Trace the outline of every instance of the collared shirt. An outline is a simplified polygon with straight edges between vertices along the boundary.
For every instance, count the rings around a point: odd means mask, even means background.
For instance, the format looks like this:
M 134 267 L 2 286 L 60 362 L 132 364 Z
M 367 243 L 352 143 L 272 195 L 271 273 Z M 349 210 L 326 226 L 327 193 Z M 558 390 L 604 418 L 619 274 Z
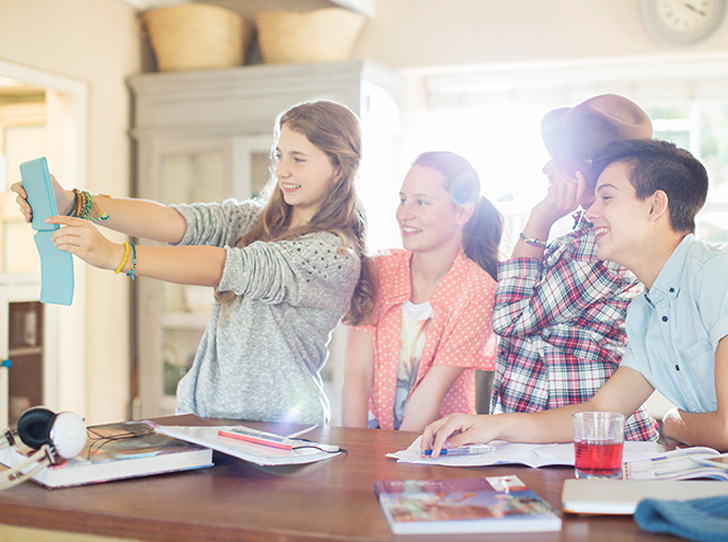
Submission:
M 595 236 L 588 221 L 582 217 L 574 231 L 553 240 L 546 249 L 542 259 L 518 258 L 500 262 L 493 325 L 499 337 L 497 363 L 491 408 L 492 412 L 534 412 L 588 401 L 616 370 L 626 347 L 624 319 L 628 304 L 643 288 L 633 274 L 612 262 L 603 262 L 598 259 Z M 633 440 L 649 440 L 657 437 L 657 423 L 641 409 L 625 423 L 626 438 Z
M 630 342 L 622 364 L 637 370 L 658 390 L 682 410 L 695 413 L 709 412 L 717 409 L 715 378 L 715 353 L 719 340 L 728 334 L 728 289 L 725 282 L 728 277 L 728 248 L 711 246 L 699 241 L 692 235 L 687 235 L 669 257 L 651 288 L 635 299 L 628 310 L 626 324 Z
M 455 412 L 475 413 L 475 394 L 474 369 L 492 370 L 494 365 L 494 351 L 495 341 L 491 321 L 496 284 L 492 277 L 477 264 L 459 252 L 450 270 L 429 299 L 433 312 L 413 389 L 417 387 L 432 366 L 436 364 L 466 368 L 453 385 L 441 403 L 440 416 Z M 358 326 L 357 329 L 370 333 L 374 343 L 374 375 L 368 406 L 382 429 L 392 429 L 401 331 L 401 306 L 411 297 L 410 268 L 412 252 L 401 250 L 392 250 L 374 259 L 378 276 L 376 304 L 372 318 L 373 325 Z

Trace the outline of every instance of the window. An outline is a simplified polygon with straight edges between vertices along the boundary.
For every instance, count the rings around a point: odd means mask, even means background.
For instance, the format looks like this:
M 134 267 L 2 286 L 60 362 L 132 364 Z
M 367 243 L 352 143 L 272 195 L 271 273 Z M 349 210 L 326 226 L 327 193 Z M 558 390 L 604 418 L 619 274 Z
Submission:
M 541 140 L 540 124 L 544 113 L 558 107 L 572 106 L 591 96 L 609 92 L 623 95 L 640 104 L 652 119 L 656 138 L 670 140 L 689 150 L 705 164 L 710 180 L 708 201 L 698 217 L 696 235 L 709 242 L 728 242 L 728 77 L 722 75 L 728 66 L 728 58 L 685 57 L 676 58 L 607 59 L 600 61 L 543 64 L 524 66 L 486 67 L 459 72 L 431 73 L 422 77 L 429 110 L 422 112 L 407 138 L 407 148 L 412 150 L 410 159 L 420 152 L 431 150 L 451 150 L 468 158 L 481 175 L 482 193 L 492 201 L 507 218 L 502 247 L 504 255 L 509 255 L 532 207 L 546 195 L 547 180 L 540 170 L 550 158 Z M 561 235 L 574 226 L 572 217 L 566 217 L 552 227 L 551 236 Z

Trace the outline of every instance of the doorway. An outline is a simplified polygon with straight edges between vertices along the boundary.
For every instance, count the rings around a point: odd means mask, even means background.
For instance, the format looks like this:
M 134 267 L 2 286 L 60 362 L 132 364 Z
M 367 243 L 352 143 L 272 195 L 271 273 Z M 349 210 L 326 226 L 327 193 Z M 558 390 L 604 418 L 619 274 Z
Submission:
M 86 186 L 88 91 L 85 83 L 54 74 L 0 60 L 0 358 L 3 362 L 0 368 L 0 427 L 8 427 L 25 407 L 41 404 L 55 411 L 69 410 L 85 416 L 86 395 L 85 314 L 85 276 L 83 266 L 75 266 L 75 294 L 72 306 L 42 305 L 38 302 L 40 290 L 39 260 L 32 237 L 34 232 L 22 219 L 15 203 L 15 194 L 9 192 L 10 185 L 20 180 L 18 163 L 45 155 L 55 175 L 76 179 L 80 186 Z

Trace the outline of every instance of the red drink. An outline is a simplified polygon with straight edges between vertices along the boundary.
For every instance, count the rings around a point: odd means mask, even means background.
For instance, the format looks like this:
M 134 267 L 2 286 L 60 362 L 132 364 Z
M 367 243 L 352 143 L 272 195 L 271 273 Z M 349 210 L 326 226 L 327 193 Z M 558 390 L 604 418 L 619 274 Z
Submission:
M 575 465 L 578 478 L 604 477 L 607 478 L 620 478 L 622 470 L 623 442 L 592 443 L 584 441 L 574 442 L 575 448 Z

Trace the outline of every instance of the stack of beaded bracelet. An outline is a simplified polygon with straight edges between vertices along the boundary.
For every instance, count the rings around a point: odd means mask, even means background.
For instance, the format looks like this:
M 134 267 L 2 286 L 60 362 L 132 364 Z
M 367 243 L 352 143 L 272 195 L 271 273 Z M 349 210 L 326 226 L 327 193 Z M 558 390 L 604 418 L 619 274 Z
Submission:
M 131 278 L 134 281 L 136 277 L 135 273 L 136 263 L 136 248 L 134 243 L 131 243 L 132 252 L 133 254 L 132 265 L 130 269 L 126 274 L 126 276 Z
M 102 220 L 107 220 L 109 217 L 108 213 L 104 213 L 97 217 L 89 217 L 95 205 L 92 194 L 86 190 L 81 191 L 81 190 L 75 188 L 73 189 L 74 197 L 74 207 L 69 216 L 95 221 Z

